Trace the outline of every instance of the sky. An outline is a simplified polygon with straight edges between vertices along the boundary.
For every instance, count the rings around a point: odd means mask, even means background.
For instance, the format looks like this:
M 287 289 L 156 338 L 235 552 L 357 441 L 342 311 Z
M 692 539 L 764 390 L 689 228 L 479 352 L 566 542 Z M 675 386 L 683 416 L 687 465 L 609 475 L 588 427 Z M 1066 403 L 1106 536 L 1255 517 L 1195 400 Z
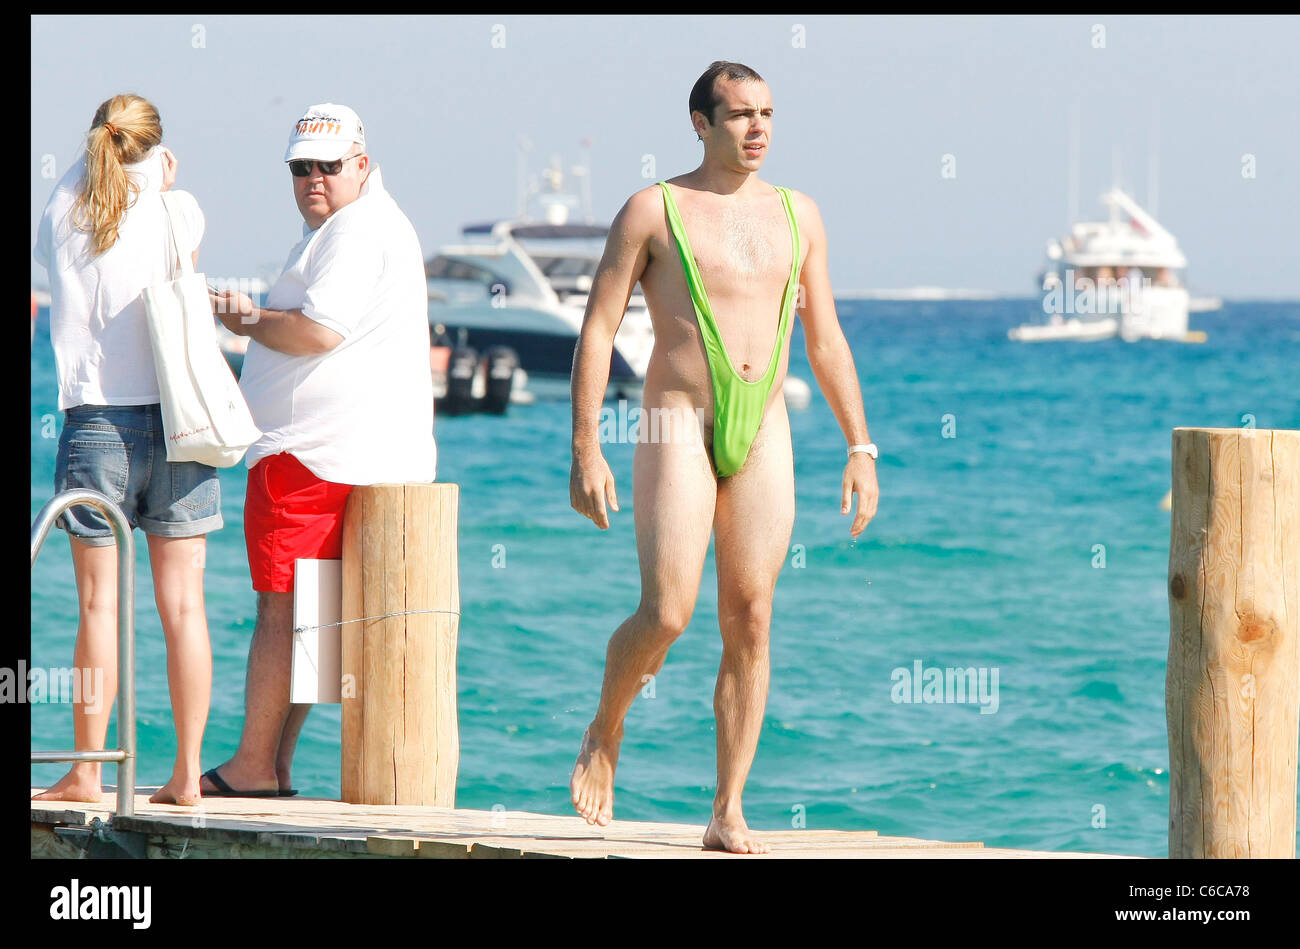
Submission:
M 31 241 L 54 183 L 79 156 L 95 108 L 111 95 L 132 91 L 153 101 L 162 115 L 165 142 L 179 157 L 178 187 L 194 193 L 207 217 L 199 269 L 219 278 L 275 277 L 302 229 L 282 155 L 293 123 L 310 104 L 332 101 L 356 108 L 387 188 L 414 224 L 427 257 L 457 238 L 462 224 L 514 216 L 520 136 L 530 141 L 529 168 L 535 174 L 557 154 L 565 168 L 582 162 L 582 141 L 589 138 L 593 216 L 607 223 L 633 191 L 696 167 L 700 154 L 686 106 L 691 84 L 715 58 L 743 62 L 765 76 L 774 102 L 774 134 L 761 177 L 812 196 L 827 226 L 831 279 L 837 291 L 932 286 L 1032 295 L 1047 241 L 1069 228 L 1071 111 L 1079 115 L 1079 211 L 1084 219 L 1104 218 L 1100 194 L 1116 182 L 1147 203 L 1153 161 L 1158 171 L 1156 218 L 1176 236 L 1189 262 L 1186 278 L 1192 293 L 1235 299 L 1300 297 L 1294 221 L 1300 210 L 1300 17 L 1052 16 L 1031 17 L 336 17 L 120 16 L 39 16 L 31 18 Z M 47 286 L 44 270 L 32 263 L 33 287 Z

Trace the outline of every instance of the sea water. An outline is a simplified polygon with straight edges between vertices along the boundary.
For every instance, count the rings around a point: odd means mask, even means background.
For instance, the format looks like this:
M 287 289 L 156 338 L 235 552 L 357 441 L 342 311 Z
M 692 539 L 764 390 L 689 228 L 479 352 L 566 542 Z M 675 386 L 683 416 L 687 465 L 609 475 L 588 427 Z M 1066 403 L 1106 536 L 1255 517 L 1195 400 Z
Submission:
M 1166 856 L 1169 783 L 1164 691 L 1169 632 L 1167 581 L 1171 431 L 1176 426 L 1300 428 L 1300 303 L 1233 303 L 1190 319 L 1209 342 L 1015 343 L 1005 337 L 1009 327 L 1042 318 L 1038 300 L 932 302 L 842 301 L 838 309 L 861 379 L 871 437 L 879 446 L 880 512 L 855 543 L 839 506 L 845 440 L 808 366 L 801 327 L 793 332 L 790 371 L 814 387 L 810 408 L 791 413 L 798 515 L 773 605 L 770 696 L 743 804 L 755 828 L 859 829 L 1004 847 Z M 604 445 L 623 507 L 603 533 L 568 505 L 570 405 L 512 406 L 505 417 L 439 418 L 439 480 L 460 483 L 459 769 L 456 805 L 569 815 L 568 772 L 598 699 L 607 637 L 638 603 L 630 442 Z M 629 712 L 616 785 L 616 818 L 706 823 L 716 783 L 712 694 L 720 655 L 715 569 L 710 551 L 691 623 Z M 241 520 L 243 466 L 221 472 L 225 528 L 210 536 L 205 591 L 214 657 L 214 687 L 202 763 L 214 767 L 235 750 L 242 720 L 245 664 L 254 615 Z M 162 641 L 142 534 L 137 534 L 137 689 L 140 786 L 165 782 L 175 753 Z M 67 540 L 56 529 L 32 573 L 30 668 L 70 666 L 78 614 Z M 32 352 L 31 513 L 51 497 L 59 413 L 46 311 L 42 311 Z M 339 796 L 339 707 L 314 709 L 302 733 L 292 779 L 304 795 Z M 31 706 L 33 750 L 72 747 L 71 706 L 47 702 Z M 65 765 L 32 766 L 33 784 L 56 781 Z

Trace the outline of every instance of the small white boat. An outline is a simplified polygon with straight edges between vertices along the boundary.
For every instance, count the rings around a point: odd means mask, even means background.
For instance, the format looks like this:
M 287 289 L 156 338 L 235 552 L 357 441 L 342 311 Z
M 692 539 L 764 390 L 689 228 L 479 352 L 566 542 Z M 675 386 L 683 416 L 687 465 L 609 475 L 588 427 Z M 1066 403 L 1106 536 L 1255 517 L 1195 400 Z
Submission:
M 1059 314 L 1053 314 L 1051 321 L 1044 325 L 1028 324 L 1008 330 L 1008 338 L 1015 341 L 1030 342 L 1067 340 L 1073 341 L 1089 342 L 1112 338 L 1120 334 L 1120 321 L 1112 317 L 1086 321 L 1073 317 L 1064 320 Z

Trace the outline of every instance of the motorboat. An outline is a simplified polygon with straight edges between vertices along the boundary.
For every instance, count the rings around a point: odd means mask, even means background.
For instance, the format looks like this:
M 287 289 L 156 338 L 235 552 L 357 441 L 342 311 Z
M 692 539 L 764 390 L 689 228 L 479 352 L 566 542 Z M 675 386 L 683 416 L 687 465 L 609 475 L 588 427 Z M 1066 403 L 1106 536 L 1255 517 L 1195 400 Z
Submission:
M 462 241 L 441 247 L 426 263 L 430 323 L 443 329 L 457 346 L 467 346 L 481 352 L 500 345 L 514 350 L 535 394 L 543 398 L 568 398 L 575 345 L 581 329 L 588 298 L 609 229 L 590 220 L 571 221 L 578 198 L 563 191 L 563 176 L 556 160 L 545 176 L 548 187 L 535 197 L 542 211 L 536 218 L 528 213 L 528 200 L 521 201 L 523 213 L 515 219 L 466 225 L 461 231 Z M 639 396 L 655 338 L 644 296 L 634 291 L 614 341 L 607 394 L 614 399 Z

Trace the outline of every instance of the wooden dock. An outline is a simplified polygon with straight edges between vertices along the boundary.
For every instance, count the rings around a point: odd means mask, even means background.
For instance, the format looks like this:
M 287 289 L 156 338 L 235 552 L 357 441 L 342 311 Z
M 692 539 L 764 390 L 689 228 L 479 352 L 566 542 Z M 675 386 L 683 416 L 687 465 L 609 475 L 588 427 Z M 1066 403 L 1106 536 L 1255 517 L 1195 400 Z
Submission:
M 883 836 L 874 831 L 795 830 L 759 831 L 773 851 L 766 855 L 739 855 L 702 850 L 703 825 L 614 820 L 604 828 L 588 825 L 580 817 L 431 807 L 355 805 L 317 798 L 259 799 L 207 798 L 199 809 L 148 803 L 149 788 L 136 795 L 135 816 L 112 818 L 114 795 L 106 791 L 101 804 L 31 801 L 31 857 L 36 858 L 123 857 L 160 859 L 229 858 L 509 858 L 756 859 L 779 858 L 1091 858 L 1119 856 L 1079 852 L 1046 852 L 986 847 L 979 841 L 950 842 L 910 837 Z

